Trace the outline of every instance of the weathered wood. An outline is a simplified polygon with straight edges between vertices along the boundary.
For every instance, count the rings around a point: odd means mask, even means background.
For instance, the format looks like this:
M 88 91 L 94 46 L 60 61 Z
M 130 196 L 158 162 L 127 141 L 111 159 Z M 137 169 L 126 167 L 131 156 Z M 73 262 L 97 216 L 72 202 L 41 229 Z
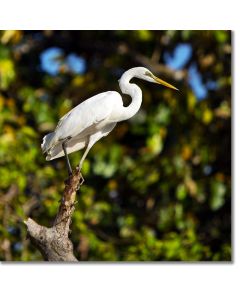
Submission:
M 83 182 L 83 178 L 78 168 L 77 168 L 65 183 L 65 187 L 62 199 L 59 208 L 58 212 L 52 227 L 48 228 L 40 225 L 30 218 L 24 222 L 27 227 L 28 235 L 32 243 L 41 253 L 45 261 L 78 261 L 74 255 L 73 250 L 73 245 L 71 241 L 68 236 L 69 234 L 72 215 L 75 208 L 76 191 L 78 190 L 80 186 Z

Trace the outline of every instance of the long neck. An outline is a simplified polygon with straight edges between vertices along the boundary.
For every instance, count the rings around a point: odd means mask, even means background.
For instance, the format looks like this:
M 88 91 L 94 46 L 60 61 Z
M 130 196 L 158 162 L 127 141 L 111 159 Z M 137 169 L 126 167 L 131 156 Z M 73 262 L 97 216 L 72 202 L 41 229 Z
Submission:
M 119 121 L 123 121 L 128 119 L 135 115 L 138 111 L 140 108 L 142 101 L 142 92 L 140 88 L 135 84 L 130 83 L 129 81 L 135 76 L 134 72 L 130 72 L 133 70 L 129 70 L 123 74 L 119 82 L 119 85 L 122 92 L 124 94 L 130 95 L 132 97 L 132 101 L 129 106 L 125 107 L 122 108 L 122 110 L 121 117 Z

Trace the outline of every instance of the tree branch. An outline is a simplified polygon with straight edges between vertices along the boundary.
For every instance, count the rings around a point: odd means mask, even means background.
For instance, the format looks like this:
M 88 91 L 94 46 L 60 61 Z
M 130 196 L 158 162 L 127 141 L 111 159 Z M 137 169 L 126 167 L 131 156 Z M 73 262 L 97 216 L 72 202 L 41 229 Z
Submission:
M 75 208 L 75 204 L 76 192 L 79 188 L 79 187 L 83 182 L 83 178 L 78 168 L 77 168 L 65 183 L 65 187 L 63 195 L 59 209 L 53 225 L 51 228 L 48 228 L 40 225 L 30 218 L 24 222 L 27 227 L 28 235 L 32 243 L 41 253 L 44 259 L 48 261 L 77 261 L 77 260 L 73 253 L 73 245 L 71 241 L 68 237 L 70 229 L 70 225 L 73 212 Z

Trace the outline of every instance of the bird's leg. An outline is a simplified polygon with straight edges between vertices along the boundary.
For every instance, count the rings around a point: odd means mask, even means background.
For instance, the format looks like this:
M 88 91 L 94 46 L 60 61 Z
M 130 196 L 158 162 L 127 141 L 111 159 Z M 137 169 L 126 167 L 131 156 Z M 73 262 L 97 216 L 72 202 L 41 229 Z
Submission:
M 88 153 L 92 146 L 92 142 L 91 144 L 89 140 L 87 146 L 87 147 L 80 161 L 79 166 L 79 170 L 81 171 L 82 166 L 85 159 Z
M 94 144 L 91 140 L 90 142 L 90 137 L 88 138 L 87 147 L 81 159 L 79 165 L 79 169 L 81 173 L 82 166 L 85 159 L 89 151 L 93 145 Z M 81 179 L 82 179 L 82 180 L 80 184 L 82 184 L 84 181 L 83 175 Z
M 62 146 L 65 156 L 68 170 L 69 178 L 72 174 L 72 170 L 68 155 L 66 149 L 66 145 L 68 140 L 66 140 L 62 143 Z

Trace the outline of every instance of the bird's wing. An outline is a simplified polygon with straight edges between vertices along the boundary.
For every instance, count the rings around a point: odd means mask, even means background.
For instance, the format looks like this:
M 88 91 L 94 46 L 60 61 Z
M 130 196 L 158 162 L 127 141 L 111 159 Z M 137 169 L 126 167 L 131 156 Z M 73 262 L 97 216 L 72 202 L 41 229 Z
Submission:
M 88 139 L 87 137 L 81 138 L 76 137 L 68 141 L 66 150 L 68 154 L 79 150 L 84 148 L 86 145 L 88 141 Z M 48 151 L 47 155 L 46 160 L 52 160 L 65 155 L 62 147 L 62 143 L 58 143 Z
M 70 111 L 62 117 L 60 119 L 56 127 L 55 132 L 60 126 L 61 128 L 62 123 L 63 125 L 64 120 L 66 120 L 71 113 L 72 113 L 74 109 L 73 109 Z
M 119 100 L 121 100 L 121 97 L 119 93 L 113 91 L 99 94 L 86 100 L 77 106 L 61 118 L 55 130 L 59 140 L 65 139 L 69 137 L 73 137 L 85 132 L 87 133 L 102 121 L 106 119 L 110 116 L 113 109 L 116 104 L 119 104 Z

